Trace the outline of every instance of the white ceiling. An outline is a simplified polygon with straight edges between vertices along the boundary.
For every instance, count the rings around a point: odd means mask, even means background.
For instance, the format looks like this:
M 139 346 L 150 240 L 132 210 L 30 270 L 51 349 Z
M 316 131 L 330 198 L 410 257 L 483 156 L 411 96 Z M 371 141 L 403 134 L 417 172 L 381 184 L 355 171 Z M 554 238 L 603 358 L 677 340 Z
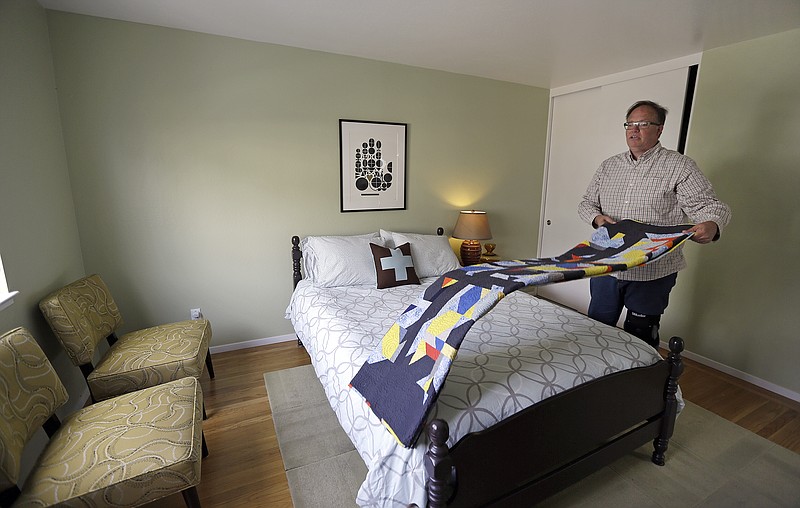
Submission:
M 718 47 L 800 27 L 800 0 L 38 0 L 45 8 L 323 51 L 478 76 L 548 88 L 554 88 L 697 53 Z

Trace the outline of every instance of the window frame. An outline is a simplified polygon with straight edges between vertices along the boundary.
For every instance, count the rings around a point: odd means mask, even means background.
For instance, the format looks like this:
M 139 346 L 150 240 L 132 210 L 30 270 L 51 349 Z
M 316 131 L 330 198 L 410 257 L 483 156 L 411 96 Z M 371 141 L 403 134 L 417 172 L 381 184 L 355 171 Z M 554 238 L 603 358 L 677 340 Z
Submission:
M 0 256 L 0 311 L 10 306 L 13 302 L 15 296 L 20 293 L 17 291 L 10 291 L 8 287 L 7 281 L 4 270 L 2 260 L 2 256 Z

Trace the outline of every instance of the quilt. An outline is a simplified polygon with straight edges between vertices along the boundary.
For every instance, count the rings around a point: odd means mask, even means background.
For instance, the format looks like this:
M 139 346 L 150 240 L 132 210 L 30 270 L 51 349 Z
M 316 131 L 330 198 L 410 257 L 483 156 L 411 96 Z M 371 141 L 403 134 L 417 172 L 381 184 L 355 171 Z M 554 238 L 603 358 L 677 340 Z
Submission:
M 427 419 L 445 420 L 450 428 L 449 447 L 454 446 L 466 435 L 484 430 L 543 400 L 591 381 L 624 370 L 648 366 L 662 359 L 655 349 L 621 329 L 603 324 L 574 311 L 520 290 L 509 294 L 475 324 L 466 335 Z M 359 392 L 347 386 L 400 314 L 438 277 L 421 278 L 421 286 L 407 285 L 380 290 L 373 284 L 321 288 L 309 279 L 301 279 L 292 295 L 286 314 L 309 356 L 331 408 L 369 470 L 359 490 L 357 504 L 365 508 L 406 508 L 411 504 L 426 506 L 424 461 L 429 442 L 426 433 L 422 431 L 414 447 L 406 448 L 399 443 L 370 409 Z
M 411 447 L 419 436 L 429 411 L 440 392 L 462 340 L 475 321 L 487 313 L 506 295 L 526 286 L 547 284 L 603 275 L 632 268 L 652 261 L 675 249 L 692 235 L 686 231 L 691 225 L 657 226 L 630 220 L 624 220 L 597 228 L 591 238 L 557 257 L 495 262 L 461 268 L 444 274 L 428 287 L 420 297 L 404 311 L 386 333 L 380 343 L 351 381 L 350 386 L 361 394 L 372 411 L 402 446 Z

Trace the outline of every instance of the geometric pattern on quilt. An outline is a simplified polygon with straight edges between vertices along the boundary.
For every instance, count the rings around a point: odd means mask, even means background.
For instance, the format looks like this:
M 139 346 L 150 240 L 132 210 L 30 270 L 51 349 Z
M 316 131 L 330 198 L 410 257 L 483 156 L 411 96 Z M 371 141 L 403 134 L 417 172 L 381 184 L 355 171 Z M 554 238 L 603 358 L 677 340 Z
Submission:
M 369 407 L 403 446 L 411 447 L 421 432 L 429 412 L 439 394 L 462 341 L 469 329 L 507 295 L 526 286 L 540 285 L 605 275 L 613 272 L 627 270 L 652 261 L 677 248 L 693 234 L 686 232 L 691 225 L 657 226 L 630 220 L 622 220 L 598 228 L 589 240 L 582 242 L 559 256 L 487 263 L 457 269 L 443 275 L 403 312 L 385 334 L 381 342 L 350 383 L 364 398 Z
M 510 294 L 470 329 L 461 345 L 446 383 L 429 416 L 446 420 L 450 427 L 450 447 L 467 434 L 483 430 L 541 400 L 588 381 L 621 370 L 649 365 L 661 359 L 658 353 L 642 341 L 617 328 L 602 324 L 576 312 L 520 291 Z M 286 314 L 307 350 L 332 408 L 369 470 L 358 494 L 358 505 L 406 506 L 413 502 L 422 507 L 426 504 L 424 464 L 427 437 L 424 432 L 414 448 L 401 446 L 365 403 L 359 392 L 348 388 L 348 384 L 400 313 L 419 296 L 420 287 L 411 285 L 382 290 L 361 286 L 322 288 L 302 279 L 292 295 Z M 426 288 L 434 279 L 422 280 Z
M 160 325 L 122 335 L 98 363 L 86 379 L 95 400 L 102 400 L 116 395 L 159 384 L 175 379 L 189 376 L 197 378 L 202 374 L 211 336 L 211 326 L 209 320 L 189 320 L 168 324 Z
M 202 394 L 197 378 L 188 377 L 96 403 L 77 412 L 66 419 L 41 456 L 14 506 L 35 507 L 54 505 L 90 507 L 111 506 L 137 506 L 199 484 L 202 447 Z
M 78 280 L 44 297 L 38 305 L 54 333 L 72 361 L 76 366 L 91 363 L 98 343 L 120 327 L 122 320 L 119 310 L 107 286 L 98 275 L 94 274 Z
M 28 331 L 23 328 L 17 328 L 0 336 L 0 492 L 18 483 L 24 446 L 56 409 L 67 401 L 68 395 L 52 366 Z

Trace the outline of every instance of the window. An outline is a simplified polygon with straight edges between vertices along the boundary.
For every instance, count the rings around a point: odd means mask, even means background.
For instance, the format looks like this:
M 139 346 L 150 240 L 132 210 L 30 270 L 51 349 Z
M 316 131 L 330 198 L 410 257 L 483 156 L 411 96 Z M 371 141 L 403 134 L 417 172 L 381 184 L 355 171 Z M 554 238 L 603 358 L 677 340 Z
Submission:
M 0 310 L 1 310 L 9 306 L 13 303 L 13 298 L 19 293 L 16 291 L 10 292 L 7 283 L 4 271 L 2 262 L 2 258 L 0 256 Z

